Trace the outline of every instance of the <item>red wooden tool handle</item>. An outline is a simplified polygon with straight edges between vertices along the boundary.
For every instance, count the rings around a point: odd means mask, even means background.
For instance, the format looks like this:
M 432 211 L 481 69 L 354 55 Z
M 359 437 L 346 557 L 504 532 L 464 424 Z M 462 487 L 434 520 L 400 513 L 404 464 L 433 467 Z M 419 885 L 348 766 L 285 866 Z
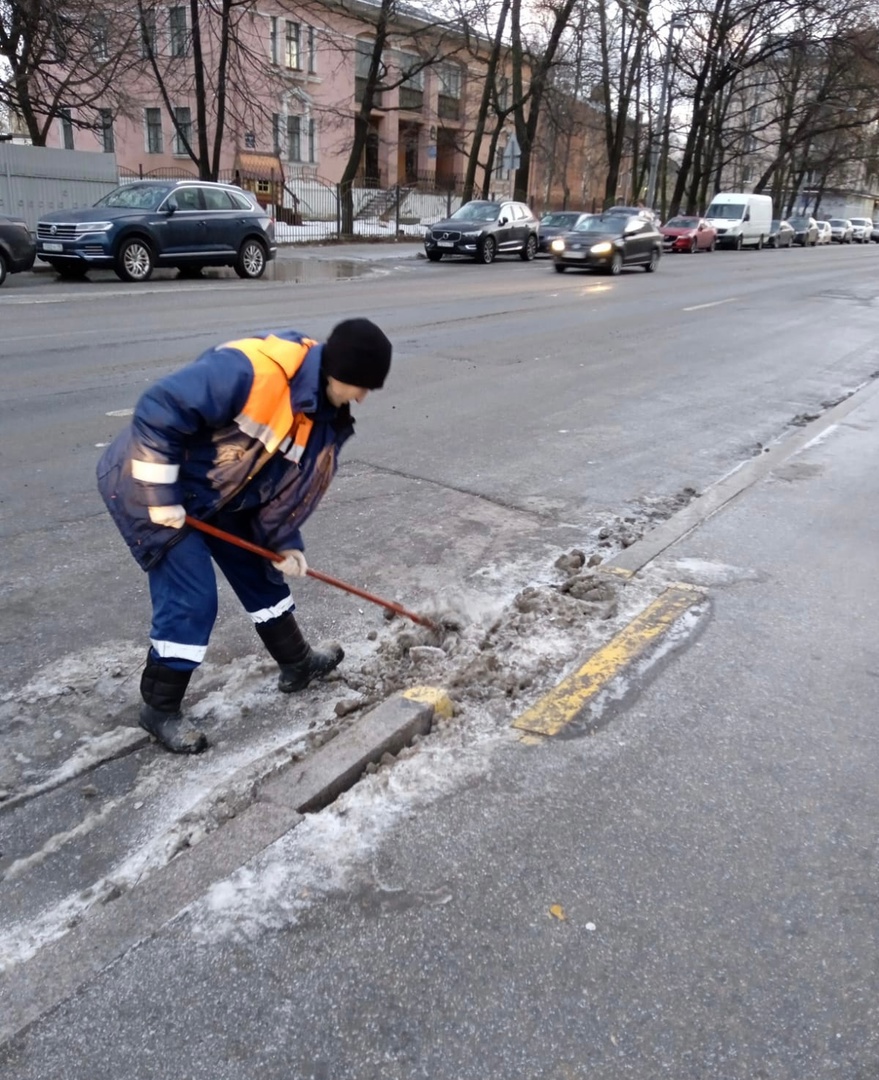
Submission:
M 308 576 L 343 590 L 409 619 L 419 624 L 435 630 L 437 625 L 425 617 L 409 611 L 396 602 L 386 600 L 325 573 L 310 568 L 306 571 Z M 186 524 L 197 530 L 208 534 L 277 563 L 283 561 L 283 556 L 186 514 Z

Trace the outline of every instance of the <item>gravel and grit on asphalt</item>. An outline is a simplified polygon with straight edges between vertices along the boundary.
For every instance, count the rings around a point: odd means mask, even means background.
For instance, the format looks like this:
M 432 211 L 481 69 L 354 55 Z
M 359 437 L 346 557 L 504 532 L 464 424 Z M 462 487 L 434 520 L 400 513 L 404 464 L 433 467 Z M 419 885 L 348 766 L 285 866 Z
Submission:
M 483 567 L 450 598 L 437 588 L 433 601 L 418 608 L 442 622 L 438 633 L 398 618 L 387 623 L 378 609 L 364 641 L 346 642 L 347 660 L 329 679 L 292 698 L 276 693 L 276 667 L 259 653 L 220 663 L 205 663 L 193 683 L 190 710 L 212 735 L 213 749 L 200 758 L 178 758 L 158 751 L 134 725 L 142 647 L 125 642 L 112 653 L 71 655 L 0 701 L 0 724 L 15 747 L 7 759 L 5 808 L 0 815 L 0 970 L 14 966 L 79 922 L 93 905 L 111 902 L 251 804 L 265 779 L 357 724 L 365 711 L 397 691 L 424 684 L 444 688 L 454 703 L 454 716 L 436 719 L 433 730 L 400 753 L 368 768 L 368 775 L 327 809 L 308 816 L 292 833 L 207 896 L 210 933 L 246 933 L 290 920 L 300 904 L 343 881 L 351 864 L 369 852 L 395 820 L 491 768 L 491 747 L 519 738 L 510 722 L 620 630 L 662 590 L 669 578 L 660 571 L 626 583 L 602 567 L 605 560 L 692 496 L 686 492 L 596 527 L 579 548 L 546 550 L 543 560 Z M 76 738 L 66 761 L 52 761 L 52 745 Z M 43 810 L 55 799 L 54 816 Z

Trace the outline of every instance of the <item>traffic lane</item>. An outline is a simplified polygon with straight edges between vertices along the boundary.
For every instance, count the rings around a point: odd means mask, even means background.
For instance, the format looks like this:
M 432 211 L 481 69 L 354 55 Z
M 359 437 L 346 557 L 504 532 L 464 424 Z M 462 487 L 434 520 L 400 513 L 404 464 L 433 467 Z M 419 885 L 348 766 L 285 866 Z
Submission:
M 736 454 L 764 439 L 795 414 L 788 407 L 838 392 L 844 381 L 860 381 L 866 366 L 858 350 L 872 333 L 868 311 L 856 307 L 846 320 L 846 330 L 825 346 L 821 324 L 833 311 L 812 305 L 804 317 L 807 277 L 752 290 L 756 302 L 743 309 L 741 301 L 685 316 L 678 305 L 681 285 L 658 274 L 611 280 L 585 277 L 562 292 L 523 273 L 490 279 L 487 292 L 464 307 L 452 281 L 450 301 L 434 301 L 437 319 L 415 328 L 395 322 L 391 311 L 384 321 L 397 344 L 397 361 L 386 391 L 370 399 L 369 414 L 382 422 L 367 426 L 357 444 L 358 457 L 393 470 L 405 461 L 407 470 L 438 482 L 465 483 L 484 493 L 515 501 L 524 489 L 544 507 L 547 494 L 555 507 L 584 489 L 573 473 L 554 481 L 559 490 L 534 496 L 532 488 L 543 484 L 545 449 L 561 461 L 585 460 L 589 469 L 617 462 L 632 449 L 651 470 L 647 489 L 661 480 L 663 456 L 655 453 L 658 444 L 680 460 L 705 459 L 698 484 L 711 480 L 726 451 Z M 143 388 L 157 376 L 184 363 L 220 335 L 189 329 L 192 347 L 182 346 L 171 328 L 157 332 L 148 313 L 137 322 L 124 310 L 106 326 L 107 337 L 119 336 L 117 347 L 78 346 L 68 341 L 27 355 L 27 361 L 4 373 L 4 395 L 0 411 L 6 460 L 62 472 L 56 489 L 91 490 L 90 468 L 77 485 L 75 455 L 109 439 L 123 421 L 106 415 L 130 409 Z M 369 312 L 387 302 L 387 293 L 426 287 L 407 275 L 339 289 Z M 27 438 L 35 400 L 47 422 L 45 436 L 34 446 Z M 712 403 L 711 425 L 684 413 L 682 403 L 700 403 L 700 394 Z M 517 311 L 509 292 L 516 277 L 529 285 Z M 724 438 L 700 441 L 716 419 Z M 231 336 L 242 320 L 225 308 Z M 796 290 L 797 304 L 777 292 L 782 288 Z M 677 260 L 685 277 L 696 260 Z M 327 304 L 318 297 L 303 297 L 304 306 Z M 589 488 L 594 493 L 602 475 L 591 473 Z M 691 428 L 697 442 L 679 439 Z M 340 295 L 329 322 L 344 303 Z M 838 276 L 835 291 L 849 286 Z M 517 466 L 511 483 L 509 462 Z

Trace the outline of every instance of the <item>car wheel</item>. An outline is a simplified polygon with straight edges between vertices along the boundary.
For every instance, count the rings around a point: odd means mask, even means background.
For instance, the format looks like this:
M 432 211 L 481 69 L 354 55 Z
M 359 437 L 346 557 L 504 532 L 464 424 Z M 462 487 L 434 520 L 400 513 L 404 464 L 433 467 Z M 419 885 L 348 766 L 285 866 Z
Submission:
M 431 251 L 427 253 L 427 257 L 429 261 L 433 262 L 437 262 L 441 261 L 443 254 L 442 252 Z
M 659 261 L 659 253 L 654 249 L 651 253 L 650 261 L 644 267 L 645 272 L 651 273 L 656 271 Z
M 554 269 L 556 273 L 564 273 L 567 268 L 564 264 L 558 263 L 554 263 Z
M 7 264 L 2 252 L 0 252 L 0 286 L 2 286 L 6 279 L 8 272 Z
M 714 252 L 716 249 L 716 239 L 712 239 L 707 249 L 708 252 Z
M 115 272 L 121 280 L 131 282 L 146 282 L 150 277 L 154 268 L 154 257 L 151 249 L 147 242 L 139 238 L 134 238 L 124 242 L 120 247 L 116 255 Z
M 243 243 L 239 251 L 234 267 L 236 273 L 240 278 L 249 279 L 259 279 L 264 273 L 267 265 L 266 250 L 262 242 L 251 237 Z
M 494 261 L 496 253 L 496 243 L 492 237 L 488 236 L 483 239 L 479 247 L 477 259 L 486 265 L 490 264 Z
M 531 261 L 534 259 L 537 252 L 537 239 L 533 234 L 528 237 L 526 244 L 520 253 L 520 258 L 524 261 Z
M 742 237 L 738 236 L 735 243 L 735 251 L 742 251 L 743 244 Z
M 618 276 L 620 274 L 623 267 L 623 260 L 622 256 L 619 252 L 615 252 L 612 259 L 609 269 L 609 273 L 614 276 Z
M 756 246 L 756 251 L 762 251 L 764 244 L 764 237 L 761 235 Z
M 693 254 L 697 253 L 698 249 L 698 243 L 696 238 L 692 238 L 690 246 L 690 253 Z

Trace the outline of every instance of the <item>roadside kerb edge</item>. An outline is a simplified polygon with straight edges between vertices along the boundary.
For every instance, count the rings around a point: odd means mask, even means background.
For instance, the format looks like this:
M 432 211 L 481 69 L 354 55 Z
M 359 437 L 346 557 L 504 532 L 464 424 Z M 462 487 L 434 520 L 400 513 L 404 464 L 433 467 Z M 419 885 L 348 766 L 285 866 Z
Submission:
M 623 576 L 632 576 L 740 494 L 805 447 L 817 437 L 879 392 L 879 381 L 871 379 L 815 420 L 807 424 L 799 431 L 761 453 L 709 488 L 685 507 L 630 546 L 609 560 L 601 569 Z
M 0 1046 L 10 1040 L 96 977 L 114 961 L 151 937 L 215 883 L 230 875 L 297 825 L 304 813 L 324 807 L 358 780 L 370 762 L 378 762 L 385 753 L 398 753 L 417 735 L 429 732 L 435 714 L 452 707 L 443 691 L 418 687 L 408 695 L 395 695 L 374 708 L 351 727 L 266 783 L 248 808 L 113 902 L 89 910 L 76 927 L 0 977 Z

